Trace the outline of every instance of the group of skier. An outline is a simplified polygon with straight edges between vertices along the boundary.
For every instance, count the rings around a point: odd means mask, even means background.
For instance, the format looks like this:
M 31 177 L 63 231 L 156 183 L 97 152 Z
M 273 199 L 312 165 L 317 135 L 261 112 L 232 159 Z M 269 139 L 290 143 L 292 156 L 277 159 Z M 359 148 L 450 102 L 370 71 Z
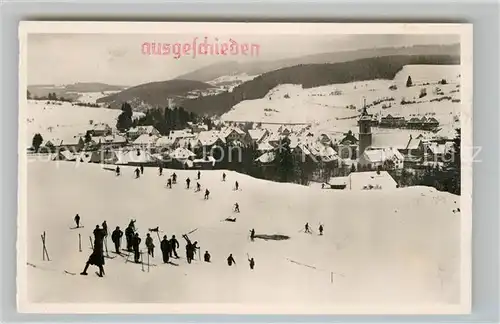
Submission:
M 123 235 L 125 234 L 126 244 L 126 251 L 134 253 L 134 263 L 142 263 L 140 245 L 142 241 L 136 230 L 135 225 L 136 220 L 132 219 L 125 230 L 125 233 L 117 226 L 111 235 L 111 239 L 114 244 L 115 249 L 115 253 L 122 255 L 120 248 Z M 93 232 L 94 238 L 93 251 L 89 258 L 81 275 L 87 275 L 88 265 L 96 265 L 99 269 L 99 277 L 104 276 L 104 248 L 107 252 L 106 240 L 108 235 L 108 227 L 106 221 L 104 221 L 101 229 L 98 224 Z M 177 251 L 179 244 L 174 234 L 169 240 L 165 234 L 160 242 L 160 247 L 163 263 L 169 263 L 171 258 L 179 258 Z M 194 260 L 197 253 L 201 261 L 200 248 L 197 241 L 192 242 L 186 233 L 182 236 L 186 242 L 186 258 L 189 265 Z M 149 255 L 154 259 L 154 253 L 155 245 L 150 233 L 146 233 L 145 245 Z M 167 187 L 172 189 L 172 184 L 177 184 L 177 176 L 175 172 L 167 179 Z M 134 170 L 137 179 L 144 173 L 144 167 L 142 166 Z M 237 265 L 231 253 L 227 258 L 227 262 L 228 266 Z M 211 262 L 211 254 L 206 250 L 203 257 L 204 262 Z M 254 258 L 248 257 L 249 266 L 253 271 L 255 264 Z M 78 213 L 74 219 L 76 224 L 76 228 L 80 228 L 80 217 Z M 250 229 L 250 240 L 254 242 L 255 236 L 255 229 Z M 236 202 L 233 210 L 236 214 L 240 212 L 239 204 Z M 304 233 L 312 233 L 307 222 L 304 228 Z M 206 188 L 204 199 L 208 199 L 210 194 L 209 190 Z M 186 180 L 186 188 L 189 189 L 191 181 L 189 177 Z M 319 235 L 323 235 L 323 225 L 319 224 Z M 197 181 L 196 191 L 201 191 L 201 185 Z M 158 226 L 153 229 L 149 229 L 150 232 L 159 232 Z M 163 175 L 163 168 L 159 165 L 159 175 Z M 197 171 L 197 180 L 201 180 L 201 172 Z M 239 184 L 236 180 L 234 190 L 239 190 Z M 116 171 L 116 175 L 120 175 L 120 169 L 118 165 Z M 226 174 L 222 173 L 222 181 L 226 181 Z M 157 238 L 160 239 L 159 233 Z

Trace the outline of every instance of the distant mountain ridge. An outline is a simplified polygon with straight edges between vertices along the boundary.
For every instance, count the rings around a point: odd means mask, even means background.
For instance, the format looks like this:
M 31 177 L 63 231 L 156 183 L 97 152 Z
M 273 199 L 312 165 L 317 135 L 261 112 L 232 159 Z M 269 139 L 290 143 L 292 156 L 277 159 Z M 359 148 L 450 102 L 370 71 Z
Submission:
M 205 82 L 213 80 L 221 76 L 239 74 L 245 73 L 249 75 L 256 75 L 287 67 L 304 64 L 338 63 L 368 58 L 388 56 L 411 55 L 443 55 L 460 56 L 460 44 L 451 44 L 449 45 L 417 45 L 406 47 L 390 47 L 365 49 L 316 54 L 293 58 L 278 60 L 241 63 L 234 61 L 228 61 L 216 63 L 179 76 L 175 79 L 195 80 Z
M 326 85 L 378 79 L 392 80 L 398 71 L 406 65 L 417 64 L 455 65 L 460 63 L 460 57 L 447 55 L 401 55 L 399 56 L 387 56 L 363 59 L 339 63 L 315 64 L 304 64 L 280 69 L 263 74 L 234 88 L 232 92 L 226 92 L 211 96 L 199 97 L 195 99 L 184 100 L 181 104 L 186 110 L 201 115 L 220 115 L 225 113 L 242 101 L 262 98 L 272 89 L 281 84 L 299 84 L 306 88 L 311 88 Z
M 119 109 L 123 102 L 128 102 L 137 110 L 144 110 L 153 107 L 160 107 L 164 108 L 168 106 L 170 98 L 171 99 L 185 98 L 190 92 L 195 91 L 204 90 L 212 87 L 212 85 L 203 82 L 188 80 L 175 79 L 175 80 L 162 81 L 158 82 L 151 82 L 128 88 L 120 92 L 97 99 L 97 103 L 104 103 L 114 109 Z
M 49 93 L 55 93 L 57 97 L 64 97 L 65 99 L 76 100 L 81 95 L 78 93 L 95 92 L 118 91 L 122 90 L 126 88 L 126 86 L 115 85 L 111 85 L 103 83 L 91 82 L 78 82 L 78 83 L 63 85 L 46 84 L 44 85 L 29 85 L 28 90 L 32 97 L 47 97 Z

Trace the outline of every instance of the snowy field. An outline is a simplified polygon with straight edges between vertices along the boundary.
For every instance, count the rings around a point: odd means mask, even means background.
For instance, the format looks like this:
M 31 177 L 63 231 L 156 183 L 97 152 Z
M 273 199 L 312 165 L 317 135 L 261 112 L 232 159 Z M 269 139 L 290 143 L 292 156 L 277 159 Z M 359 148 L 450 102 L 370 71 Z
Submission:
M 107 123 L 110 127 L 115 128 L 117 119 L 121 111 L 116 109 L 98 108 L 79 106 L 74 106 L 68 102 L 60 102 L 47 104 L 47 101 L 41 100 L 28 100 L 27 107 L 25 110 L 26 116 L 26 147 L 31 147 L 34 134 L 40 133 L 45 141 L 53 138 L 66 139 L 71 138 L 79 134 L 83 134 L 92 127 L 90 120 L 93 124 L 102 123 Z M 141 113 L 133 113 L 137 117 L 144 115 Z
M 90 92 L 78 93 L 79 97 L 78 97 L 77 101 L 84 103 L 93 103 L 95 104 L 98 99 L 123 91 L 121 90 L 119 91 L 110 91 L 94 92 Z
M 450 100 L 430 101 L 445 96 L 449 96 L 453 99 L 460 99 L 460 65 L 408 65 L 398 72 L 393 80 L 374 80 L 328 85 L 304 90 L 301 85 L 285 84 L 280 85 L 269 91 L 265 97 L 260 99 L 243 101 L 236 105 L 228 112 L 222 116 L 222 120 L 233 121 L 247 121 L 275 123 L 309 123 L 318 124 L 322 127 L 342 131 L 356 127 L 357 118 L 351 119 L 341 119 L 359 115 L 359 110 L 363 105 L 363 98 L 367 98 L 365 103 L 370 104 L 376 101 L 394 97 L 394 101 L 387 101 L 378 103 L 368 109 L 368 113 L 375 115 L 384 116 L 390 114 L 394 116 L 402 116 L 408 119 L 412 117 L 433 116 L 440 122 L 441 126 L 452 129 L 459 124 L 453 117 L 460 116 L 461 104 Z M 411 76 L 414 86 L 406 88 L 407 76 Z M 427 95 L 419 100 L 420 90 L 426 87 Z M 407 101 L 417 101 L 413 104 L 400 105 L 403 98 Z M 445 78 L 448 84 L 442 85 L 436 83 Z M 397 86 L 396 91 L 388 88 L 393 85 Z M 437 86 L 441 90 L 442 94 L 435 92 Z M 355 106 L 355 110 L 346 108 L 351 105 Z M 391 107 L 383 109 L 383 105 L 388 106 L 390 102 Z
M 161 178 L 155 168 L 146 168 L 141 179 L 133 179 L 133 168 L 123 167 L 120 177 L 96 164 L 82 164 L 70 162 L 43 162 L 30 160 L 28 164 L 27 221 L 27 261 L 38 267 L 28 267 L 27 295 L 31 302 L 136 303 L 286 303 L 298 302 L 306 304 L 345 303 L 412 304 L 416 303 L 448 305 L 459 303 L 460 224 L 459 197 L 425 187 L 359 192 L 326 190 L 265 181 L 228 171 L 226 183 L 221 181 L 221 171 L 202 171 L 201 186 L 211 191 L 210 200 L 203 200 L 203 194 L 185 189 L 185 179 L 189 176 L 195 183 L 196 171 L 178 171 L 178 184 L 171 189 L 165 189 L 166 178 L 173 172 L 165 169 Z M 88 276 L 79 276 L 91 252 L 89 238 L 95 225 L 107 221 L 110 231 L 119 225 L 123 231 L 131 219 L 135 219 L 144 246 L 146 229 L 159 226 L 162 236 L 175 234 L 180 244 L 178 266 L 161 263 L 158 239 L 153 232 L 156 248 L 149 272 L 141 270 L 141 265 L 128 263 L 120 256 L 106 260 L 104 278 L 97 278 L 91 265 Z M 212 263 L 199 262 L 196 255 L 194 263 L 187 265 L 182 234 L 197 229 L 189 238 L 198 241 L 203 253 L 206 249 L 212 254 Z M 275 241 L 249 240 L 249 231 L 253 227 L 258 234 L 278 234 L 291 236 L 289 240 Z M 42 261 L 41 233 L 45 232 L 51 262 Z M 82 217 L 83 229 L 71 230 L 76 212 Z M 225 260 L 231 252 L 238 265 L 229 268 Z M 247 260 L 247 253 L 255 259 L 255 269 L 250 271 Z M 314 234 L 304 234 L 301 230 L 308 221 Z M 319 222 L 325 225 L 324 236 L 316 235 Z M 241 214 L 233 214 L 232 205 L 239 202 Z M 78 252 L 78 232 L 82 237 L 83 252 Z M 236 223 L 220 221 L 230 216 L 238 217 Z M 235 192 L 232 187 L 237 179 L 241 189 Z M 63 274 L 64 269 L 78 275 Z M 107 244 L 111 251 L 111 240 Z

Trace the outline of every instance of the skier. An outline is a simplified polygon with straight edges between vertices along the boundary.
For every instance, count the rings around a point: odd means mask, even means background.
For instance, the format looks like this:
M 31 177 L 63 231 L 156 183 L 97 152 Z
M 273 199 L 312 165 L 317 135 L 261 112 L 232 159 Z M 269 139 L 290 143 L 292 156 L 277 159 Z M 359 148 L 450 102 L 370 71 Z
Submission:
M 131 221 L 130 221 L 128 226 L 132 228 L 133 231 L 135 231 L 135 224 L 136 220 L 131 219 Z
M 190 181 L 192 181 L 188 178 L 186 180 L 186 184 L 188 190 L 190 187 Z
M 212 257 L 210 255 L 207 250 L 204 255 L 204 261 L 206 262 L 210 262 L 210 258 Z
M 140 172 L 139 168 L 137 168 L 135 169 L 136 179 L 140 177 Z
M 169 242 L 170 244 L 170 257 L 175 256 L 175 258 L 179 258 L 177 253 L 176 250 L 178 247 L 179 249 L 179 243 L 176 239 L 175 235 L 172 235 L 172 237 Z
M 194 257 L 195 249 L 196 249 L 196 245 L 192 243 L 186 234 L 184 234 L 183 237 L 186 241 L 187 242 L 186 247 L 186 254 L 187 262 L 190 264 Z M 196 241 L 195 243 L 197 243 Z
M 155 244 L 154 246 L 153 240 L 148 232 L 147 235 L 146 239 L 145 244 L 148 250 L 148 254 L 152 256 L 154 259 L 154 250 Z
M 199 181 L 201 177 L 201 173 L 199 170 L 197 173 L 197 178 Z
M 107 238 L 108 235 L 108 231 L 106 219 L 102 224 L 102 229 L 104 234 L 104 238 Z
M 139 237 L 139 233 L 136 233 L 133 239 L 134 260 L 136 264 L 140 262 L 140 252 L 139 247 L 141 242 L 141 238 Z
M 250 258 L 248 259 L 250 268 L 252 271 L 254 268 L 255 263 L 253 258 Z
M 98 238 L 98 235 L 102 233 L 100 228 L 99 225 L 96 225 L 96 226 L 93 232 L 95 238 Z
M 176 183 L 177 176 L 175 172 L 172 174 L 172 180 L 173 184 L 177 184 Z
M 160 164 L 159 169 L 159 176 L 162 176 L 163 168 Z
M 239 205 L 238 203 L 235 203 L 234 208 L 234 212 L 239 213 L 240 212 Z
M 171 190 L 172 186 L 172 180 L 169 178 L 167 181 L 167 188 L 170 188 Z
M 142 164 L 140 167 L 140 173 L 143 174 L 144 172 L 144 167 Z
M 227 259 L 228 266 L 232 266 L 233 262 L 236 266 L 236 263 L 231 253 Z
M 205 192 L 204 199 L 207 200 L 209 199 L 209 195 L 210 193 L 208 189 L 206 189 Z
M 222 181 L 226 181 L 226 175 L 224 172 L 222 176 Z
M 125 233 L 127 244 L 127 251 L 131 252 L 133 247 L 134 231 L 133 225 L 130 225 L 126 228 Z
M 238 191 L 239 187 L 238 181 L 235 181 L 235 191 Z
M 123 237 L 123 232 L 121 231 L 119 226 L 117 226 L 115 230 L 113 232 L 111 238 L 115 246 L 115 250 L 117 254 L 121 254 L 120 251 L 120 242 L 122 235 Z
M 309 230 L 309 225 L 307 222 L 305 225 L 305 233 L 311 233 L 310 228 Z
M 74 218 L 76 224 L 76 228 L 79 228 L 80 218 L 79 214 L 76 214 L 76 216 Z
M 319 227 L 319 231 L 320 235 L 323 235 L 323 229 L 324 229 L 322 224 L 320 224 Z
M 201 186 L 199 182 L 197 182 L 196 192 L 202 191 L 201 190 Z
M 116 176 L 120 176 L 120 170 L 119 166 L 117 166 L 115 171 L 116 175 Z
M 166 235 L 164 235 L 163 239 L 161 242 L 160 246 L 162 253 L 163 261 L 164 263 L 168 263 L 169 261 L 169 256 L 171 252 L 170 247 L 171 246 L 168 240 Z
M 100 230 L 98 224 L 94 232 L 95 237 L 94 242 L 93 252 L 86 263 L 84 270 L 79 274 L 83 275 L 87 275 L 87 272 L 89 265 L 96 265 L 99 269 L 98 277 L 103 277 L 104 273 L 103 264 L 104 266 L 103 241 L 104 237 L 101 228 Z
M 251 241 L 254 241 L 255 235 L 255 231 L 253 228 L 250 232 L 250 237 Z

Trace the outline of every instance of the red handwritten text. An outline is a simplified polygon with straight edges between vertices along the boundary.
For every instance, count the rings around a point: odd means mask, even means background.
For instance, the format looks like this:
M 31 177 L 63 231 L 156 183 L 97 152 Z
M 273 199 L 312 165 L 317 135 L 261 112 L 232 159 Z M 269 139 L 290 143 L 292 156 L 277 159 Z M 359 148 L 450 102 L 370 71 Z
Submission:
M 227 42 L 219 42 L 219 38 L 214 38 L 214 41 L 209 41 L 208 37 L 204 37 L 203 41 L 200 42 L 197 36 L 191 42 L 179 43 L 181 42 L 173 43 L 145 42 L 141 45 L 141 50 L 143 55 L 167 56 L 171 56 L 176 59 L 178 59 L 183 56 L 191 56 L 193 59 L 200 55 L 233 56 L 239 55 L 248 56 L 259 56 L 260 52 L 260 45 L 251 43 L 239 43 L 232 39 Z

